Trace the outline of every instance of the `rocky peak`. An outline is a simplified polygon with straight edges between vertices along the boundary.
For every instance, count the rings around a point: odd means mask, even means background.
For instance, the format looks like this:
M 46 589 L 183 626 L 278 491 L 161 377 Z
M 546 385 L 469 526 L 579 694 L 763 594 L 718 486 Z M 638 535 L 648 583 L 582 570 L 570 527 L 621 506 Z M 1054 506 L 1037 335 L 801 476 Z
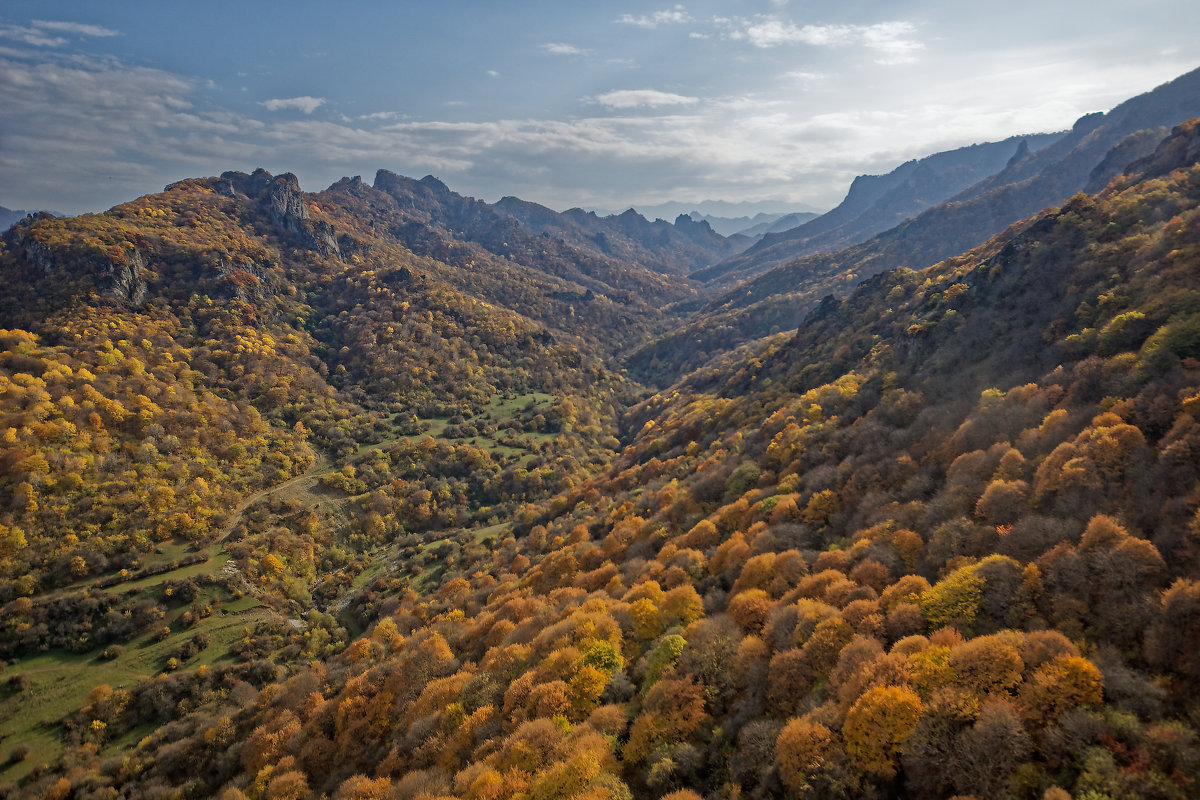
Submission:
M 417 182 L 423 186 L 428 188 L 437 195 L 442 196 L 448 196 L 452 193 L 448 186 L 437 178 L 431 175 L 427 175 Z
M 715 235 L 715 233 L 707 220 L 697 220 L 688 214 L 681 214 L 674 220 L 674 227 L 683 233 L 693 236 L 698 234 L 707 235 Z
M 258 168 L 248 176 L 239 172 L 222 172 L 221 179 L 228 182 L 239 193 L 252 198 L 256 198 L 273 225 L 298 239 L 307 247 L 327 256 L 341 256 L 336 230 L 328 223 L 311 219 L 306 199 L 296 175 L 290 172 L 274 176 L 264 169 Z
M 1084 134 L 1098 127 L 1103 123 L 1106 116 L 1104 112 L 1092 112 L 1081 117 L 1076 121 L 1072 128 L 1072 133 Z
M 264 198 L 264 205 L 273 223 L 296 235 L 302 235 L 306 230 L 309 214 L 297 177 L 291 173 L 284 173 L 270 181 L 269 187 Z
M 1017 164 L 1028 155 L 1029 151 L 1028 140 L 1022 139 L 1018 145 L 1016 150 L 1007 163 L 1004 169 L 1009 169 Z
M 225 194 L 240 195 L 250 198 L 256 198 L 268 185 L 274 177 L 269 172 L 259 167 L 250 175 L 240 171 L 228 171 L 221 173 L 219 185 L 215 188 Z M 233 192 L 223 191 L 224 187 L 228 187 Z

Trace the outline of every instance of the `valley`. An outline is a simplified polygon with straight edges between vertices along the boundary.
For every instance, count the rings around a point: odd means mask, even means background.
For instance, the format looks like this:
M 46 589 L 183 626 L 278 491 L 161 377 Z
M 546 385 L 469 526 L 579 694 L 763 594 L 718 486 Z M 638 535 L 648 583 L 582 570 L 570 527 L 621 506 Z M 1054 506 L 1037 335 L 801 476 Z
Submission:
M 749 243 L 682 214 L 675 222 L 463 197 L 432 176 L 415 180 L 384 170 L 306 194 L 294 175 L 258 171 L 184 180 L 96 215 L 27 217 L 3 234 L 0 311 L 0 797 L 394 798 L 405 799 L 848 797 L 1189 798 L 1200 788 L 1200 569 L 1200 122 L 1194 72 L 1064 133 L 911 163 L 890 176 L 860 180 L 840 213 Z

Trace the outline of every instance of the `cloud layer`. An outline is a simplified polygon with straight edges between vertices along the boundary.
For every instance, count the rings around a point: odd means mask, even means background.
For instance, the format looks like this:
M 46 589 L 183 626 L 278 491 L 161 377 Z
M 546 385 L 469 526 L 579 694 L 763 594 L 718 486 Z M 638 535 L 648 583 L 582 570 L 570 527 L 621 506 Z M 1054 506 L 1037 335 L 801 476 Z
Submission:
M 27 25 L 17 25 L 0 23 L 0 40 L 8 40 L 37 47 L 61 47 L 69 43 L 70 39 L 60 34 L 72 35 L 76 37 L 97 37 L 106 38 L 120 35 L 119 31 L 97 25 L 66 21 L 58 21 L 34 19 Z
M 681 5 L 652 7 L 619 17 L 597 9 L 601 31 L 582 26 L 539 29 L 493 53 L 454 53 L 421 77 L 393 81 L 413 90 L 376 100 L 369 90 L 353 97 L 357 76 L 315 66 L 338 81 L 322 82 L 292 57 L 278 74 L 259 80 L 250 61 L 231 67 L 225 81 L 146 66 L 150 59 L 117 57 L 102 48 L 126 45 L 135 33 L 100 24 L 36 19 L 0 26 L 0 202 L 9 207 L 98 210 L 185 177 L 256 168 L 296 172 L 308 190 L 382 167 L 415 176 L 433 173 L 459 191 L 492 200 L 508 193 L 559 208 L 579 205 L 615 208 L 685 199 L 770 200 L 773 207 L 834 205 L 857 174 L 888 171 L 905 160 L 965 144 L 1069 126 L 1080 114 L 1105 108 L 1187 70 L 1194 49 L 1183 47 L 1154 59 L 1113 59 L 1110 47 L 1095 55 L 1055 43 L 997 48 L 981 59 L 928 21 L 804 21 L 793 4 L 746 17 L 702 17 Z
M 560 43 L 549 43 L 542 45 L 542 50 L 549 55 L 562 55 L 569 56 L 586 54 L 588 51 L 570 44 L 558 42 Z
M 119 36 L 121 32 L 98 25 L 66 21 L 33 20 L 32 25 L 37 28 L 88 37 L 108 37 Z

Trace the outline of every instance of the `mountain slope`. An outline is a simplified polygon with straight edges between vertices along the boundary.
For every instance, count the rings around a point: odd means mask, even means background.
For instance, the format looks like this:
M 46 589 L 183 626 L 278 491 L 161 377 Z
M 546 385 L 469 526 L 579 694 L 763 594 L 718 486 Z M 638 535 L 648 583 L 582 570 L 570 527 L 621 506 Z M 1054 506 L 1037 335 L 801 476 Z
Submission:
M 429 238 L 435 235 L 444 242 L 453 240 L 481 247 L 493 256 L 503 258 L 582 285 L 598 293 L 610 294 L 624 304 L 649 304 L 659 306 L 696 296 L 694 291 L 685 279 L 658 268 L 652 254 L 637 253 L 648 257 L 648 263 L 626 261 L 605 252 L 603 246 L 585 237 L 571 236 L 565 239 L 535 225 L 530 227 L 500 206 L 494 207 L 475 199 L 462 197 L 431 176 L 418 181 L 379 170 L 373 189 L 389 196 L 394 202 L 388 210 L 394 219 L 392 233 L 420 253 L 433 245 Z M 533 219 L 556 213 L 538 206 L 511 201 L 506 206 L 512 210 L 522 209 Z
M 278 607 L 293 607 L 316 590 L 314 554 L 344 547 L 327 565 L 329 575 L 354 576 L 369 564 L 362 554 L 401 531 L 447 530 L 480 523 L 542 497 L 608 457 L 614 416 L 635 389 L 615 372 L 610 348 L 645 334 L 656 311 L 640 301 L 624 305 L 552 273 L 563 263 L 549 245 L 527 266 L 430 228 L 424 242 L 448 260 L 419 255 L 401 243 L 416 230 L 396 212 L 393 197 L 349 180 L 315 196 L 301 193 L 294 176 L 260 172 L 186 180 L 106 212 L 65 219 L 40 214 L 7 232 L 0 250 L 0 272 L 7 290 L 0 302 L 0 365 L 4 434 L 0 458 L 0 601 L 32 596 L 35 615 L 59 601 L 59 590 L 97 580 L 121 583 L 163 543 L 208 545 L 241 498 L 303 473 L 321 454 L 342 471 L 330 485 L 348 490 L 362 484 L 348 460 L 381 441 L 414 442 L 431 430 L 443 444 L 415 456 L 403 479 L 379 488 L 370 513 L 354 505 L 318 533 L 306 557 L 262 573 L 257 565 L 271 546 L 269 538 L 243 544 L 233 561 L 264 579 L 257 591 Z M 0 626 L 0 652 L 20 655 L 37 639 L 83 647 L 144 634 L 145 622 L 79 638 L 67 614 L 29 630 Z M 620 293 L 580 272 L 591 286 Z

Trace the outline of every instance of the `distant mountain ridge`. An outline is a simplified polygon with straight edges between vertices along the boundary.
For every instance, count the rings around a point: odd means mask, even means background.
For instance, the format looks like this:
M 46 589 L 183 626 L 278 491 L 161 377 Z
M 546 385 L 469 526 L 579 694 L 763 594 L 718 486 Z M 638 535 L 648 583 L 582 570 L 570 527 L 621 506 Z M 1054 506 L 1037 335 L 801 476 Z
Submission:
M 706 222 L 681 214 L 671 223 L 658 218 L 651 222 L 632 208 L 620 214 L 602 217 L 593 212 L 575 208 L 559 213 L 541 205 L 509 196 L 498 201 L 493 207 L 497 212 L 518 221 L 528 230 L 537 234 L 547 234 L 580 248 L 599 251 L 605 255 L 632 261 L 646 265 L 655 264 L 660 271 L 685 274 L 719 259 L 740 251 L 748 242 L 741 244 L 717 232 Z
M 6 230 L 16 223 L 35 212 L 34 210 L 16 210 L 10 209 L 0 206 L 0 231 Z M 63 215 L 55 213 L 55 217 Z
M 507 196 L 494 204 L 459 195 L 431 175 L 418 181 L 379 169 L 373 188 L 395 198 L 399 215 L 440 228 L 480 244 L 500 256 L 523 250 L 532 252 L 549 249 L 558 253 L 562 264 L 573 263 L 584 274 L 624 274 L 627 279 L 637 271 L 659 276 L 651 281 L 667 295 L 679 300 L 689 283 L 681 278 L 691 271 L 740 251 L 739 243 L 714 233 L 706 223 L 697 223 L 682 214 L 673 224 L 659 220 L 652 223 L 632 209 L 617 216 L 602 217 L 578 208 L 560 213 L 541 205 Z M 630 290 L 645 292 L 647 285 L 630 284 Z M 665 275 L 676 276 L 670 281 L 663 281 Z
M 812 212 L 795 212 L 773 218 L 769 217 L 761 222 L 740 230 L 736 232 L 746 236 L 758 237 L 771 233 L 776 233 L 786 231 L 804 224 L 816 219 L 822 215 Z
M 1064 136 L 1062 132 L 1012 137 L 1001 141 L 972 145 L 911 160 L 884 175 L 861 175 L 854 180 L 843 202 L 824 215 L 786 227 L 771 226 L 760 241 L 740 255 L 695 274 L 698 280 L 726 285 L 803 255 L 840 249 L 863 241 L 902 222 L 972 186 L 981 180 L 1002 170 L 1031 151 L 1046 147 Z
M 1013 153 L 1002 168 L 906 220 L 881 235 L 874 251 L 883 257 L 879 268 L 902 266 L 919 268 L 972 248 L 1009 225 L 1084 190 L 1097 191 L 1132 162 L 1149 154 L 1167 131 L 1200 112 L 1200 68 L 1117 105 L 1111 111 L 1085 115 L 1066 133 L 1040 148 L 1028 147 Z M 856 192 L 853 186 L 845 204 L 800 229 L 761 242 L 740 255 L 694 274 L 695 279 L 724 286 L 760 275 L 804 255 L 833 251 L 865 240 L 830 233 L 851 217 L 871 222 L 870 214 L 854 214 L 864 203 L 850 201 Z M 916 164 L 926 163 L 945 154 L 938 154 Z
M 668 201 L 654 204 L 640 203 L 630 203 L 638 212 L 649 219 L 659 218 L 673 219 L 682 213 L 697 217 L 736 220 L 740 218 L 751 220 L 751 224 L 758 224 L 755 218 L 761 215 L 778 217 L 788 213 L 799 212 L 823 213 L 825 209 L 815 208 L 811 205 L 782 200 L 740 201 L 708 200 Z M 629 205 L 610 207 L 589 205 L 588 209 L 602 216 L 622 213 Z

